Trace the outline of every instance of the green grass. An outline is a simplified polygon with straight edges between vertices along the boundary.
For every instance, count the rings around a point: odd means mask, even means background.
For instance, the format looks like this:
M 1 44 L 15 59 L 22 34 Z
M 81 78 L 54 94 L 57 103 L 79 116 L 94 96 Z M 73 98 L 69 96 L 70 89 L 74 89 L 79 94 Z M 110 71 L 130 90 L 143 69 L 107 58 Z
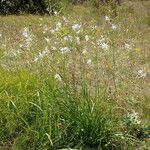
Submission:
M 137 4 L 147 9 L 150 2 L 133 3 L 136 7 L 132 7 L 125 4 L 117 8 L 117 16 L 113 16 L 111 8 L 104 6 L 99 9 L 93 8 L 89 6 L 71 6 L 72 9 L 68 8 L 60 14 L 56 16 L 34 16 L 30 15 L 16 16 L 0 16 L 0 116 L 0 149 L 5 150 L 22 150 L 26 149 L 31 150 L 56 150 L 69 148 L 81 150 L 133 150 L 137 147 L 143 150 L 149 149 L 150 125 L 149 121 L 150 117 L 150 97 L 149 93 L 150 77 L 150 42 L 148 18 L 149 14 L 148 11 L 143 11 L 140 15 L 137 11 Z M 104 19 L 106 15 L 111 18 L 110 22 Z

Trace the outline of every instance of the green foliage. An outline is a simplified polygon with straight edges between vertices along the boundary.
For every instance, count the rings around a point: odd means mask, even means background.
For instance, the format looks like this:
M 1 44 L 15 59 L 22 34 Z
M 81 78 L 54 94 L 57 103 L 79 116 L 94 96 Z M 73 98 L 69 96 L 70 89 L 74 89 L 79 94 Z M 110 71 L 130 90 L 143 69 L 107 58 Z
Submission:
M 23 12 L 28 13 L 53 13 L 53 11 L 60 9 L 60 3 L 64 2 L 63 1 L 55 0 L 35 0 L 37 1 L 33 0 L 12 0 L 14 1 L 8 0 L 0 0 L 0 14 L 12 14 L 25 13 Z
M 112 5 L 118 2 L 116 1 L 105 1 L 93 0 L 95 1 L 87 0 L 54 0 L 12 0 L 0 0 L 0 14 L 5 14 L 3 15 L 10 14 L 28 13 L 46 13 L 53 14 L 55 10 L 56 11 L 60 11 L 62 7 L 69 3 L 75 4 L 79 4 L 83 3 L 87 1 L 91 3 L 93 6 L 98 7 L 103 3 L 105 4 L 109 4 L 110 3 Z
M 26 149 L 28 146 L 28 149 L 44 149 L 48 147 L 51 149 L 57 149 L 65 147 L 74 147 L 95 148 L 95 149 L 102 148 L 113 148 L 117 147 L 114 142 L 114 135 L 116 132 L 117 123 L 117 119 L 115 116 L 115 112 L 113 112 L 111 108 L 111 104 L 106 103 L 99 99 L 95 99 L 90 96 L 87 89 L 84 85 L 79 97 L 72 94 L 69 87 L 60 85 L 52 78 L 47 79 L 41 82 L 36 75 L 35 77 L 24 70 L 14 77 L 11 75 L 7 75 L 6 82 L 1 81 L 1 95 L 0 118 L 1 122 L 0 127 L 1 134 L 0 135 L 0 145 L 5 146 L 11 141 L 10 148 L 15 149 Z M 104 108 L 107 107 L 107 110 Z M 10 141 L 6 141 L 9 139 Z

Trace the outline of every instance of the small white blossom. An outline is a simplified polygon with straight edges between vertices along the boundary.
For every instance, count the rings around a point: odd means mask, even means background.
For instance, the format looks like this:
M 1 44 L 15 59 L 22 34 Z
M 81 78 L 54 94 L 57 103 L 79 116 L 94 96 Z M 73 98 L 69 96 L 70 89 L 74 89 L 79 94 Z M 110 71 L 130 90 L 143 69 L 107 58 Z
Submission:
M 103 43 L 105 43 L 106 39 L 102 36 L 100 40 L 99 38 L 97 41 L 97 44 L 100 45 Z
M 18 46 L 21 48 L 23 48 L 23 45 L 21 44 Z
M 57 17 L 58 13 L 57 10 L 56 12 L 55 10 L 54 13 Z
M 44 47 L 46 48 L 41 52 L 39 52 L 39 55 L 34 58 L 34 62 L 38 62 L 37 61 L 42 59 L 43 58 L 48 55 L 49 51 L 48 52 L 48 47 Z
M 5 52 L 2 54 L 6 57 L 16 57 L 17 55 L 17 53 L 15 52 Z
M 53 46 L 53 47 L 50 48 L 54 51 L 55 49 L 56 51 L 56 47 Z
M 2 38 L 2 34 L 0 32 L 0 38 Z
M 29 30 L 26 26 L 23 30 L 23 36 L 26 38 L 30 37 L 29 36 Z
M 62 54 L 64 54 L 70 51 L 68 47 L 63 47 L 65 48 L 61 48 L 60 50 Z
M 107 16 L 105 16 L 105 19 L 106 21 L 110 21 L 110 18 Z
M 47 32 L 49 28 L 47 27 L 49 26 L 45 25 L 43 27 L 44 32 Z
M 139 116 L 138 117 L 138 113 L 133 110 L 131 113 L 127 113 L 127 116 L 126 116 L 128 120 L 129 120 L 131 124 L 140 124 L 141 122 L 142 121 L 138 120 Z
M 115 30 L 117 29 L 117 26 L 114 24 L 112 24 L 112 29 Z
M 80 38 L 78 37 L 76 37 L 77 43 L 80 44 Z
M 90 41 L 89 40 L 89 36 L 87 34 L 85 37 L 86 42 Z
M 95 26 L 90 27 L 94 30 L 98 27 L 95 25 Z
M 76 33 L 78 34 L 84 30 L 78 30 Z
M 64 39 L 66 41 L 70 40 L 69 39 L 68 36 L 65 36 Z
M 61 81 L 62 79 L 60 75 L 56 73 L 54 77 L 56 80 Z
M 146 77 L 147 73 L 143 70 L 138 70 L 138 72 L 137 73 L 140 78 Z
M 73 37 L 70 35 L 68 35 L 68 39 L 72 42 L 73 41 Z
M 28 48 L 30 48 L 31 47 L 34 35 L 30 32 L 28 27 L 26 27 L 23 29 L 23 33 L 22 33 L 25 39 L 26 44 L 24 45 Z
M 28 37 L 26 40 L 27 47 L 31 47 L 32 41 L 32 37 Z
M 52 34 L 56 32 L 56 31 L 57 30 L 53 29 L 49 31 L 52 33 Z
M 47 32 L 49 29 L 47 25 L 44 25 L 43 27 L 43 31 L 42 31 L 44 34 L 47 33 Z
M 34 60 L 34 62 L 37 62 L 38 61 L 38 57 L 35 57 Z
M 59 21 L 56 25 L 56 28 L 57 30 L 61 28 L 62 25 Z
M 87 64 L 90 65 L 92 64 L 92 60 L 90 59 L 88 59 Z
M 72 26 L 72 29 L 75 31 L 80 29 L 81 27 L 81 25 L 80 24 L 76 24 Z
M 50 39 L 48 38 L 44 38 L 47 43 L 51 42 L 50 41 Z
M 71 41 L 72 42 L 73 41 L 73 37 L 70 35 L 66 36 L 64 38 L 65 41 Z
M 107 50 L 109 49 L 109 45 L 106 43 L 101 43 L 100 45 L 102 49 Z
M 62 17 L 64 21 L 67 21 L 67 18 L 63 16 L 64 17 Z
M 132 50 L 132 45 L 127 43 L 125 43 L 125 48 L 130 50 L 131 48 Z
M 100 40 L 99 38 L 97 41 L 97 43 L 100 47 L 101 48 L 104 50 L 108 50 L 109 48 L 109 46 L 107 41 L 102 35 Z
M 87 50 L 85 48 L 82 53 L 83 54 L 85 55 L 87 52 Z

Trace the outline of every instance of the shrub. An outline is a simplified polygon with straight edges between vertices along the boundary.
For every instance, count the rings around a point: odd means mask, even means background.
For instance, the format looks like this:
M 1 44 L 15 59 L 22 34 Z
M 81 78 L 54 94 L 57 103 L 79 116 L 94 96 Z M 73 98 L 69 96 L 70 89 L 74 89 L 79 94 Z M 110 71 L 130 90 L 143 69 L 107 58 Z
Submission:
M 57 10 L 59 11 L 66 3 L 79 4 L 81 4 L 87 1 L 91 3 L 94 7 L 99 7 L 102 3 L 106 4 L 110 4 L 112 5 L 120 2 L 120 0 L 0 0 L 0 14 L 4 14 L 4 15 L 8 14 L 12 14 L 29 13 L 48 13 L 53 14 L 54 11 Z
M 25 13 L 23 12 L 28 13 L 51 13 L 56 9 L 58 9 L 60 5 L 60 1 L 58 0 L 12 0 L 14 1 L 10 0 L 0 0 L 0 14 L 5 14 L 3 15 L 10 14 L 16 14 Z

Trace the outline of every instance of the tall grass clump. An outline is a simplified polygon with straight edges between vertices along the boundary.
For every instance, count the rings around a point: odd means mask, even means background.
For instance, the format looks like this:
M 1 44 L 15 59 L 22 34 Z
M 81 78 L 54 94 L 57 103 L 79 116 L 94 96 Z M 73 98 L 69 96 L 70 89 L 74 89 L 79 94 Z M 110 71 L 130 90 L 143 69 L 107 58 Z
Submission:
M 67 85 L 61 85 L 51 77 L 44 79 L 36 75 L 31 74 L 27 71 L 21 71 L 14 76 L 13 74 L 1 72 L 0 76 L 4 79 L 1 78 L 0 87 L 1 96 L 0 117 L 1 122 L 0 127 L 1 134 L 0 135 L 0 147 L 8 147 L 14 149 L 26 149 L 28 146 L 28 149 L 37 149 L 41 150 L 46 149 L 57 149 L 69 147 L 72 148 L 97 149 L 118 149 L 121 145 L 115 141 L 116 137 L 117 130 L 118 124 L 117 117 L 115 111 L 112 109 L 113 103 L 108 103 L 103 99 L 99 98 L 95 98 L 91 96 L 89 91 L 84 84 L 79 95 L 74 95 L 70 89 Z

